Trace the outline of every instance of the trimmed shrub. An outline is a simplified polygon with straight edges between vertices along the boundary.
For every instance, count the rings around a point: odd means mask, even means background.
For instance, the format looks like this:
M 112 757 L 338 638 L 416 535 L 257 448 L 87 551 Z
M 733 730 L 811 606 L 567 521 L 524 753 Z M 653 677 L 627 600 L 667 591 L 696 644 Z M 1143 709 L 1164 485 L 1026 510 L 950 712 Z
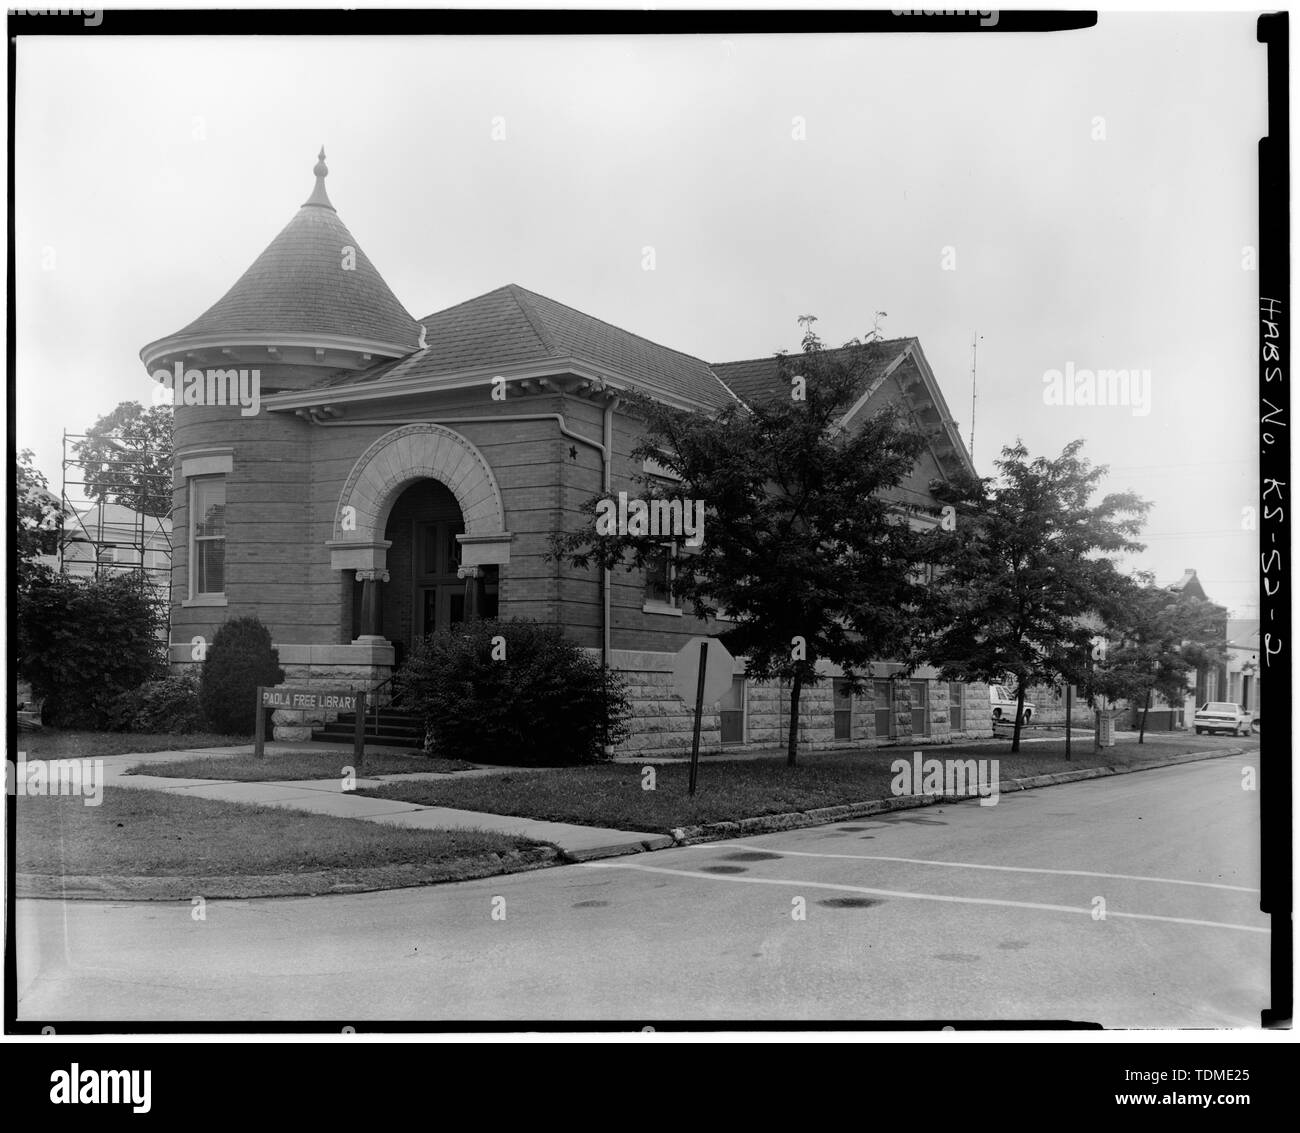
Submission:
M 140 688 L 125 691 L 114 696 L 107 706 L 102 722 L 102 727 L 106 730 L 116 732 L 126 732 L 135 731 L 135 720 L 142 703 L 143 684 Z
M 199 671 L 192 667 L 181 675 L 172 675 L 159 680 L 146 682 L 137 689 L 120 695 L 112 704 L 108 726 L 113 730 L 147 733 L 170 733 L 183 734 L 203 731 L 203 717 L 199 697 Z
M 273 648 L 269 631 L 256 617 L 244 617 L 225 622 L 217 631 L 202 664 L 199 691 L 199 702 L 205 725 L 219 734 L 248 735 L 255 731 L 257 706 L 255 700 L 257 686 L 276 686 L 284 680 L 284 673 L 278 663 L 278 651 Z
M 203 730 L 204 722 L 199 696 L 199 670 L 192 667 L 182 674 L 170 676 L 162 680 L 147 683 L 139 690 L 141 703 L 133 721 L 132 731 L 156 733 L 195 733 Z
M 103 729 L 113 727 L 120 718 L 119 699 L 149 680 L 165 676 L 166 645 L 160 634 L 165 626 L 165 614 L 148 583 L 137 574 L 119 574 L 91 580 L 50 573 L 32 579 L 17 595 L 18 670 L 30 682 L 34 697 L 42 702 L 42 722 L 62 728 Z
M 629 708 L 625 687 L 618 675 L 564 636 L 559 628 L 522 619 L 491 620 L 465 622 L 417 641 L 394 681 L 395 698 L 424 719 L 434 755 L 486 763 L 528 766 L 592 763 L 607 757 L 606 744 L 613 746 L 626 737 Z

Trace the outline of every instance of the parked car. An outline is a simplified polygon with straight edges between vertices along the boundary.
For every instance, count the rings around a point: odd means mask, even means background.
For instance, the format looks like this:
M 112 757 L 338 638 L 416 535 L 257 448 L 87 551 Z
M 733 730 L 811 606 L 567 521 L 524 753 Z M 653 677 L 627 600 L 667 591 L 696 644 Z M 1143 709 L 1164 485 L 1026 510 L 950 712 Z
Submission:
M 1197 734 L 1223 732 L 1234 735 L 1248 734 L 1252 726 L 1252 717 L 1250 712 L 1240 705 L 1226 702 L 1207 702 L 1197 709 L 1194 715 L 1194 729 Z
M 995 723 L 1014 723 L 1017 705 L 1016 698 L 1010 694 L 1006 687 L 998 684 L 989 685 L 992 718 Z M 1022 723 L 1027 724 L 1031 721 L 1034 710 L 1032 705 L 1026 704 L 1023 710 Z

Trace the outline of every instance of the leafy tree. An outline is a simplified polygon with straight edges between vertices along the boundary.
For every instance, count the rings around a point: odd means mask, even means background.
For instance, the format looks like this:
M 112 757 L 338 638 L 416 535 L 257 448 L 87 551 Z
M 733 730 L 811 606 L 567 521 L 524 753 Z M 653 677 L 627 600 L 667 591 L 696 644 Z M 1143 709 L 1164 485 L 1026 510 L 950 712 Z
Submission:
M 1090 697 L 1100 695 L 1142 706 L 1138 743 L 1142 743 L 1153 694 L 1174 705 L 1184 697 L 1196 670 L 1224 661 L 1227 650 L 1224 628 L 1227 611 L 1222 607 L 1189 594 L 1180 594 L 1155 586 L 1149 575 L 1141 578 L 1143 585 L 1126 587 L 1121 602 L 1112 603 L 1113 611 L 1108 618 L 1108 636 L 1116 643 L 1108 648 L 1106 658 L 1087 674 L 1084 688 Z
M 34 453 L 25 448 L 19 454 L 15 464 L 15 512 L 14 553 L 16 558 L 18 593 L 23 595 L 34 579 L 49 573 L 49 569 L 35 561 L 37 556 L 56 554 L 63 513 L 61 500 L 50 490 L 46 476 L 33 465 Z
M 627 399 L 646 427 L 632 459 L 651 458 L 681 479 L 671 484 L 649 473 L 639 478 L 641 500 L 703 500 L 708 520 L 700 547 L 676 546 L 673 591 L 703 619 L 724 611 L 732 622 L 718 637 L 731 652 L 747 657 L 747 672 L 756 679 L 781 679 L 791 684 L 787 764 L 796 763 L 800 690 L 822 679 L 815 665 L 822 660 L 840 665 L 852 691 L 859 691 L 874 659 L 904 654 L 922 597 L 920 543 L 907 521 L 907 508 L 884 497 L 912 472 L 925 438 L 896 406 L 842 429 L 842 418 L 862 394 L 865 353 L 852 348 L 826 350 L 805 315 L 801 354 L 776 356 L 780 384 L 792 393 L 744 406 L 731 404 L 714 416 L 680 411 L 641 396 Z M 593 526 L 554 537 L 551 552 L 579 566 L 643 568 L 667 552 L 663 541 L 643 533 L 598 534 Z M 599 515 L 600 496 L 585 502 L 583 512 Z
M 34 696 L 42 702 L 42 720 L 59 727 L 100 729 L 112 725 L 114 699 L 165 673 L 165 644 L 159 631 L 165 625 L 150 587 L 137 575 L 117 575 L 96 579 L 75 578 L 49 572 L 33 581 L 17 604 L 19 673 L 31 683 Z
M 214 732 L 235 735 L 249 735 L 255 731 L 257 710 L 256 691 L 259 686 L 273 687 L 283 682 L 285 675 L 278 662 L 278 650 L 273 648 L 270 632 L 258 618 L 252 616 L 228 620 L 219 627 L 203 659 L 198 700 L 205 719 Z
M 136 401 L 124 401 L 88 429 L 85 438 L 74 445 L 74 451 L 84 464 L 87 495 L 101 503 L 118 503 L 135 511 L 160 518 L 170 515 L 172 503 L 173 442 L 172 437 L 173 412 L 169 405 L 160 405 L 145 409 Z
M 1029 686 L 1083 683 L 1083 662 L 1096 629 L 1087 616 L 1111 610 L 1125 583 L 1110 555 L 1144 549 L 1134 541 L 1150 504 L 1131 493 L 1111 493 L 1095 504 L 1091 501 L 1107 471 L 1077 456 L 1084 442 L 1076 439 L 1056 459 L 1031 458 L 1023 443 L 1003 447 L 997 476 L 934 487 L 935 496 L 956 509 L 953 530 L 936 529 L 925 537 L 938 575 L 926 607 L 928 628 L 921 655 L 937 666 L 945 678 L 999 682 L 1010 676 L 1016 688 L 1017 707 L 1012 752 L 1019 751 L 1025 696 Z

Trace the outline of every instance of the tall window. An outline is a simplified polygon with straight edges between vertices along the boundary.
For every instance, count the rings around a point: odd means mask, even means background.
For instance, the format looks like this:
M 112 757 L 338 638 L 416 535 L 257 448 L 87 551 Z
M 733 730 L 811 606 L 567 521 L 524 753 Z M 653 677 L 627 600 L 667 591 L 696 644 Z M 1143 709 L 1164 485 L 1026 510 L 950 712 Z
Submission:
M 226 490 L 226 480 L 224 476 L 203 476 L 190 479 L 190 582 L 191 596 L 225 594 Z
M 665 545 L 663 549 L 647 559 L 646 565 L 645 604 L 676 608 L 678 603 L 672 589 L 675 573 L 676 545 Z

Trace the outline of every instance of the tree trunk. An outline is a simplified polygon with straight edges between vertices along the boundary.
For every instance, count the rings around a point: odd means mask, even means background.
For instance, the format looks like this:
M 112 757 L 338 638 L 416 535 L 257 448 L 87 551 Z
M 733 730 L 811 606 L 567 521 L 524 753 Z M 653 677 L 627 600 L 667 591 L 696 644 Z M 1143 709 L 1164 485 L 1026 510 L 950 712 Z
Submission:
M 1025 691 L 1024 682 L 1019 681 L 1017 691 L 1017 704 L 1011 753 L 1018 753 L 1020 749 L 1020 741 L 1022 724 L 1024 712 Z
M 790 723 L 788 736 L 787 759 L 787 766 L 792 767 L 796 766 L 796 759 L 798 736 L 798 721 L 799 703 L 802 681 L 802 673 L 797 671 L 792 682 L 790 700 Z
M 1139 737 L 1139 744 L 1143 743 L 1148 714 L 1151 703 L 1152 695 L 1152 690 L 1148 688 L 1144 707 L 1142 712 L 1141 719 Z

